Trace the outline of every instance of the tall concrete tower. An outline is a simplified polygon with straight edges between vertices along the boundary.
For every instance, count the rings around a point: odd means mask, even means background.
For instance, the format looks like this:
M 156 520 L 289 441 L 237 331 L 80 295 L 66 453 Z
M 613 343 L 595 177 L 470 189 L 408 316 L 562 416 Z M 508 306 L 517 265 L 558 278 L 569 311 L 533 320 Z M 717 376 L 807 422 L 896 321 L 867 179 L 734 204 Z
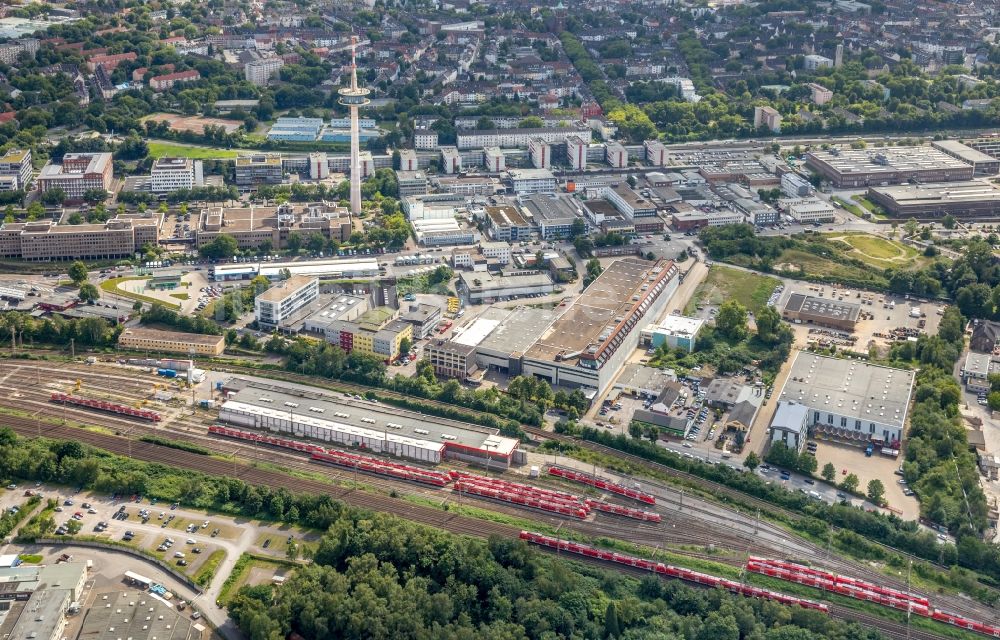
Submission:
M 834 67 L 839 68 L 842 66 L 843 62 L 844 45 L 841 43 L 836 46 L 835 52 Z
M 352 37 L 351 49 L 352 53 L 351 74 L 351 82 L 350 87 L 341 88 L 339 92 L 341 105 L 349 107 L 351 123 L 350 127 L 351 135 L 350 146 L 351 154 L 350 177 L 350 203 L 352 215 L 358 215 L 361 211 L 361 178 L 359 128 L 359 107 L 370 103 L 368 97 L 370 90 L 358 87 L 356 68 L 356 53 L 357 37 Z

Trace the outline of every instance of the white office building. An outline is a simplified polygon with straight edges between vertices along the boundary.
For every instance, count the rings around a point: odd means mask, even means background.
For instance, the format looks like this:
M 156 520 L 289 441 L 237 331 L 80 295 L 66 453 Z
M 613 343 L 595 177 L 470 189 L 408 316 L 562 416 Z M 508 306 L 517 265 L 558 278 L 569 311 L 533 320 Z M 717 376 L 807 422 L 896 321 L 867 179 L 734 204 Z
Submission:
M 547 169 L 511 169 L 508 173 L 514 192 L 520 195 L 524 195 L 536 193 L 555 193 L 557 187 L 555 177 L 551 171 Z
M 317 277 L 301 276 L 296 275 L 289 278 L 258 295 L 255 299 L 255 319 L 261 328 L 272 329 L 281 327 L 284 322 L 297 311 L 315 301 L 319 294 L 319 281 Z
M 203 164 L 201 160 L 194 160 L 187 158 L 177 158 L 161 157 L 152 164 L 150 175 L 150 191 L 154 193 L 167 193 L 183 189 L 189 189 L 204 186 Z
M 245 79 L 252 84 L 259 86 L 263 86 L 267 85 L 269 81 L 280 73 L 280 69 L 284 66 L 284 61 L 280 58 L 276 57 L 254 60 L 249 62 L 244 65 Z

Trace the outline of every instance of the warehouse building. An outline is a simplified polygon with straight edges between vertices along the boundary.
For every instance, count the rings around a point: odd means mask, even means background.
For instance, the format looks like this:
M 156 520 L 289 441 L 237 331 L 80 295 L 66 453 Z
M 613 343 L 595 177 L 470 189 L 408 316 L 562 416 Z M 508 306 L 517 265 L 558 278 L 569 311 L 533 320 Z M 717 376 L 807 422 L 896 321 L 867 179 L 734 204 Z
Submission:
M 494 240 L 510 242 L 516 242 L 529 238 L 534 226 L 531 220 L 525 217 L 513 205 L 506 204 L 498 206 L 485 206 L 485 213 L 490 235 Z
M 497 300 L 520 297 L 538 293 L 543 294 L 551 293 L 554 289 L 553 281 L 547 273 L 535 273 L 504 275 L 494 275 L 488 272 L 463 272 L 459 275 L 460 285 L 467 295 L 471 304 L 491 303 Z
M 932 146 L 948 155 L 972 166 L 976 176 L 995 175 L 1000 172 L 1000 160 L 956 140 L 941 140 L 932 142 Z
M 801 351 L 795 357 L 789 374 L 778 398 L 782 402 L 793 402 L 808 408 L 807 426 L 830 437 L 849 442 L 869 443 L 897 450 L 902 437 L 914 381 L 914 372 L 886 367 L 855 360 L 834 358 Z
M 541 238 L 545 240 L 567 238 L 571 235 L 573 223 L 577 218 L 582 218 L 582 213 L 576 203 L 569 197 L 553 194 L 534 194 L 522 198 L 521 203 L 525 211 L 530 215 L 534 225 L 538 228 Z
M 369 450 L 433 464 L 439 463 L 445 458 L 455 458 L 480 463 L 490 461 L 504 466 L 525 461 L 519 440 L 500 436 L 498 430 L 425 415 L 396 408 L 384 408 L 380 405 L 357 400 L 346 402 L 339 396 L 310 387 L 287 383 L 277 384 L 244 378 L 233 378 L 225 383 L 223 388 L 227 398 L 220 409 L 220 420 L 237 425 Z
M 957 217 L 995 216 L 1000 206 L 1000 190 L 986 182 L 969 181 L 962 182 L 927 184 L 912 184 L 887 187 L 873 187 L 868 190 L 868 199 L 884 208 L 890 216 L 904 218 L 929 218 L 950 215 Z
M 678 286 L 678 269 L 672 261 L 648 262 L 632 258 L 624 258 L 609 265 L 549 328 L 523 356 L 523 374 L 544 378 L 554 385 L 589 388 L 599 394 L 607 388 L 639 343 L 640 329 L 662 314 L 667 302 Z
M 831 148 L 827 150 L 814 150 L 807 154 L 806 166 L 839 188 L 852 188 L 905 183 L 909 181 L 920 182 L 948 182 L 970 180 L 974 174 L 974 167 L 931 146 L 915 147 L 888 147 L 873 149 L 851 149 Z
M 789 297 L 782 312 L 782 317 L 786 320 L 797 324 L 808 323 L 852 332 L 860 318 L 861 306 L 858 304 L 817 297 L 799 293 L 792 293 Z
M 130 327 L 123 330 L 119 337 L 118 344 L 119 348 L 141 351 L 168 353 L 191 354 L 214 356 L 221 355 L 225 347 L 225 340 L 223 335 L 212 335 L 167 331 L 151 329 L 140 327 Z

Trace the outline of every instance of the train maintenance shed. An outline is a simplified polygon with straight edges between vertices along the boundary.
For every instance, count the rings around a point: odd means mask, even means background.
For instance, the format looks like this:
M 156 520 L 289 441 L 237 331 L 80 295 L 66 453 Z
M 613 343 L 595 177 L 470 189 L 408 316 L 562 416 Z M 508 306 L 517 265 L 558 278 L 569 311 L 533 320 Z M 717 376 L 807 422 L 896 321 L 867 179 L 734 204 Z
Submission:
M 220 409 L 220 420 L 228 423 L 353 447 L 358 447 L 433 464 L 439 463 L 445 458 L 455 458 L 475 463 L 506 466 L 525 462 L 519 439 L 503 437 L 498 430 L 430 416 L 293 383 L 276 383 L 237 376 L 225 382 L 222 388 L 226 398 Z

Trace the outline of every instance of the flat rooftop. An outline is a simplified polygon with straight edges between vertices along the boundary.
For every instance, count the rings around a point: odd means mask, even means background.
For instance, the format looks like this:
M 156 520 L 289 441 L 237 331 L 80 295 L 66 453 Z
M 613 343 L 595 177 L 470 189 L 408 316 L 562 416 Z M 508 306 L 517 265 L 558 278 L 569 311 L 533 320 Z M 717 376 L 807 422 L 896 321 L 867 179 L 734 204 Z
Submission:
M 861 361 L 835 358 L 800 351 L 793 361 L 790 373 L 782 389 L 779 400 L 795 402 L 808 406 L 812 409 L 888 424 L 902 429 L 906 418 L 915 372 L 876 365 Z
M 633 297 L 642 293 L 641 288 L 655 269 L 668 269 L 671 263 L 667 262 L 650 263 L 642 260 L 626 258 L 615 261 L 604 269 L 603 273 L 587 287 L 585 291 L 526 353 L 526 357 L 542 360 L 554 360 L 558 354 L 566 355 L 581 352 L 593 343 L 600 342 L 599 337 L 609 325 L 615 326 L 617 318 L 626 316 L 634 303 Z
M 516 226 L 521 227 L 530 225 L 529 221 L 514 207 L 510 205 L 503 205 L 499 206 L 489 206 L 485 207 L 485 213 L 493 222 L 497 226 Z
M 543 334 L 556 318 L 558 314 L 554 309 L 547 309 L 528 307 L 518 307 L 506 314 L 494 329 L 478 345 L 480 351 L 487 351 L 507 355 L 519 356 L 527 351 L 539 336 Z M 507 312 L 506 309 L 496 308 L 487 311 Z
M 293 276 L 275 285 L 258 295 L 257 299 L 268 302 L 280 302 L 293 293 L 317 280 L 315 277 L 304 276 L 300 275 L 293 275 Z
M 825 150 L 818 149 L 810 152 L 809 156 L 842 174 L 859 174 L 928 171 L 937 170 L 968 170 L 970 165 L 930 146 L 918 147 L 889 147 L 865 149 L 840 148 Z
M 203 627 L 177 612 L 173 606 L 145 591 L 129 590 L 113 593 L 99 594 L 83 616 L 83 624 L 75 640 L 122 640 L 127 638 L 133 640 L 194 640 L 202 636 Z
M 968 163 L 982 163 L 997 162 L 997 159 L 956 140 L 941 140 L 932 142 L 932 146 L 947 153 L 951 154 Z
M 697 334 L 697 333 L 705 323 L 704 319 L 675 315 L 669 315 L 659 323 L 651 325 L 651 328 L 671 335 L 680 336 L 692 336 Z
M 485 451 L 487 446 L 494 453 L 508 455 L 520 445 L 518 440 L 501 436 L 498 430 L 431 416 L 362 400 L 346 399 L 344 395 L 330 393 L 311 387 L 289 383 L 276 383 L 236 376 L 225 383 L 224 389 L 235 392 L 227 402 L 233 402 L 262 411 L 273 411 L 284 417 L 297 408 L 294 419 L 317 424 L 335 425 L 378 439 L 386 437 L 399 441 L 409 440 L 423 448 L 435 449 L 443 445 L 446 441 Z M 419 427 L 430 432 L 419 437 L 412 436 Z M 388 423 L 400 424 L 402 429 L 386 430 Z M 321 408 L 323 412 L 309 412 L 309 407 Z M 335 417 L 335 413 L 347 414 L 349 418 Z M 442 435 L 454 436 L 456 440 L 445 440 Z M 300 405 L 296 407 L 286 406 L 286 402 Z M 374 423 L 364 421 L 374 419 Z M 261 401 L 268 398 L 271 402 Z
M 190 343 L 202 345 L 215 346 L 223 336 L 169 331 L 139 327 L 129 327 L 122 332 L 121 337 L 127 336 L 139 339 L 167 341 L 172 342 Z
M 1000 202 L 1000 190 L 988 182 L 972 181 L 964 182 L 915 184 L 875 187 L 870 187 L 871 191 L 875 192 L 893 201 L 900 206 L 908 206 L 934 204 L 954 204 L 966 202 Z
M 516 274 L 505 276 L 499 276 L 486 272 L 462 272 L 460 276 L 467 289 L 471 292 L 478 292 L 537 286 L 551 285 L 553 280 L 545 273 Z
M 861 306 L 857 303 L 837 301 L 826 298 L 821 298 L 799 293 L 791 293 L 785 307 L 785 311 L 838 320 L 847 320 L 851 322 L 857 322 L 860 314 Z

